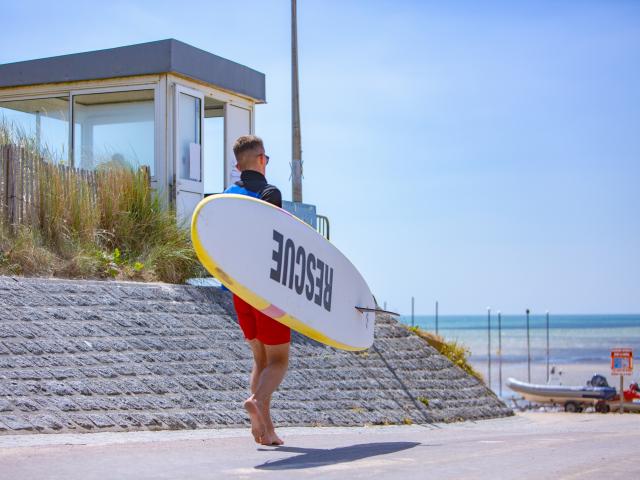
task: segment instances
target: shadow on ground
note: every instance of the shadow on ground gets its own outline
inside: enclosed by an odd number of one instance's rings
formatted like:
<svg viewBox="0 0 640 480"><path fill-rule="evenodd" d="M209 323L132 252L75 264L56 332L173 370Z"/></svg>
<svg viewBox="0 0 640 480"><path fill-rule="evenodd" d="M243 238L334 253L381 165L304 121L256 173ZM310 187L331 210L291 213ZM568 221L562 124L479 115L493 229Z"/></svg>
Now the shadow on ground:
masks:
<svg viewBox="0 0 640 480"><path fill-rule="evenodd" d="M375 456L393 453L418 446L421 443L413 442L382 442L376 443L359 444L350 446L330 449L319 449L281 446L269 450L265 449L263 451L275 451L296 453L301 454L284 459L271 462L266 462L255 467L256 469L265 470L279 470L311 468L353 461Z"/></svg>

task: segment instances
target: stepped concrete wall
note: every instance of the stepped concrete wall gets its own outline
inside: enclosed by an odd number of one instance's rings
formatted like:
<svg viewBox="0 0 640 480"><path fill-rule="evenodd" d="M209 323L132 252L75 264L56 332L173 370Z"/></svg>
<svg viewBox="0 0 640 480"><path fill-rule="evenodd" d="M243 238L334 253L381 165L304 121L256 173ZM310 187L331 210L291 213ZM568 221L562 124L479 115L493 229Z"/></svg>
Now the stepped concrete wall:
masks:
<svg viewBox="0 0 640 480"><path fill-rule="evenodd" d="M249 424L241 404L246 395L252 356L237 326L229 295L214 288L155 284L0 277L0 433L115 431L119 430L208 428ZM375 345L366 352L357 353L337 351L294 333L289 374L274 398L273 419L279 425L346 425L447 422L511 415L511 411L479 381L466 374L388 316L377 321Z"/></svg>

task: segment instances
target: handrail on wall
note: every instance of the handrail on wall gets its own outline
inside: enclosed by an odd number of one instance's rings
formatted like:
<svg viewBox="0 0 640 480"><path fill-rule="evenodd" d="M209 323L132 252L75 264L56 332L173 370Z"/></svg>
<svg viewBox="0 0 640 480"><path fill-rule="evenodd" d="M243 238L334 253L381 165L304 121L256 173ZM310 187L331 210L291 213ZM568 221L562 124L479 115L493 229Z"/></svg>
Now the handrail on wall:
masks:
<svg viewBox="0 0 640 480"><path fill-rule="evenodd" d="M328 240L330 240L330 225L329 218L325 216L321 215L316 215L317 219L317 231L322 235Z"/></svg>

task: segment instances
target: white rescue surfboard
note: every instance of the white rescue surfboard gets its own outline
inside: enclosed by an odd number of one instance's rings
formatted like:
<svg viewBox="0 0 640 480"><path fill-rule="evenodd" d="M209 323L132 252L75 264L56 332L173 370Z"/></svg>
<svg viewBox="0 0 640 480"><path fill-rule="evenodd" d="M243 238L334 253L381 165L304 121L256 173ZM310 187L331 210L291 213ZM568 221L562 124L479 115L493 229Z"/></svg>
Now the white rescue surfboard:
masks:
<svg viewBox="0 0 640 480"><path fill-rule="evenodd" d="M368 349L373 343L376 304L372 294L361 274L340 251L312 228L287 212L266 202L245 195L222 194L207 197L198 204L192 217L191 232L194 247L198 257L208 271L230 290L252 306L278 321L315 340L337 348L354 351Z"/></svg>

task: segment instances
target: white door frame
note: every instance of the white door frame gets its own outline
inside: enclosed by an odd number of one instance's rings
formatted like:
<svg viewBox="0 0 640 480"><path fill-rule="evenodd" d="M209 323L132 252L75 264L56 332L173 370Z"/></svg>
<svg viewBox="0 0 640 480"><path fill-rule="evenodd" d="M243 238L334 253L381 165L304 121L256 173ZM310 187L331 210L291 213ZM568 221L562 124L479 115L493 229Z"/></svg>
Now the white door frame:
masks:
<svg viewBox="0 0 640 480"><path fill-rule="evenodd" d="M204 135L203 136L204 116L204 96L203 92L183 86L184 85L174 84L173 113L173 167L176 189L176 197L180 191L185 191L203 194L204 190L203 167ZM179 95L182 93L200 99L200 181L180 178L180 169L178 163L180 156L178 140L179 126Z"/></svg>

